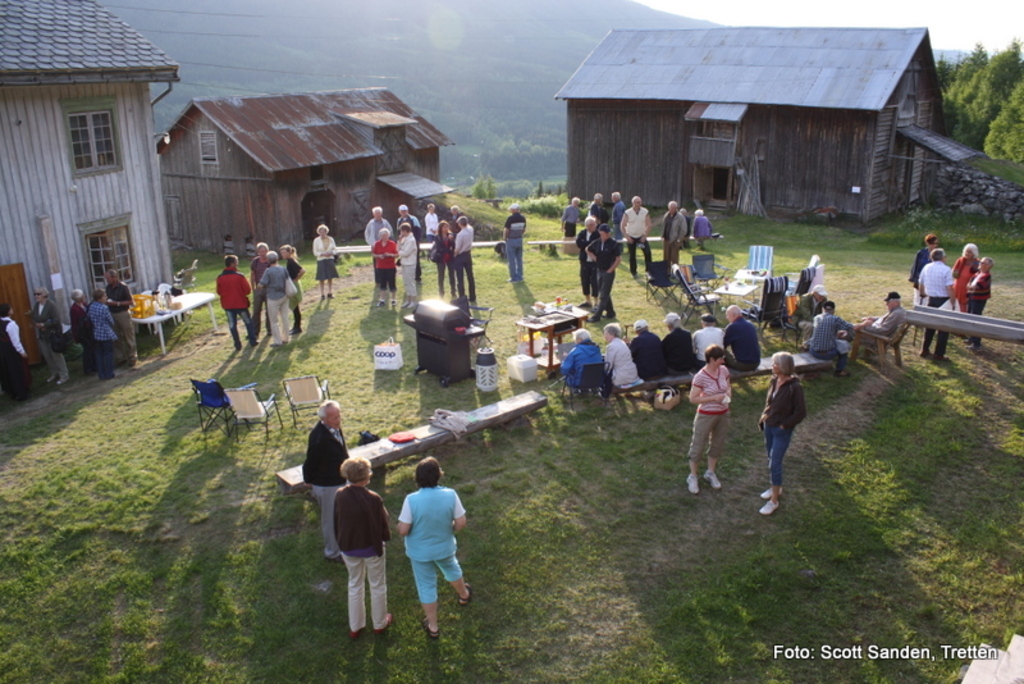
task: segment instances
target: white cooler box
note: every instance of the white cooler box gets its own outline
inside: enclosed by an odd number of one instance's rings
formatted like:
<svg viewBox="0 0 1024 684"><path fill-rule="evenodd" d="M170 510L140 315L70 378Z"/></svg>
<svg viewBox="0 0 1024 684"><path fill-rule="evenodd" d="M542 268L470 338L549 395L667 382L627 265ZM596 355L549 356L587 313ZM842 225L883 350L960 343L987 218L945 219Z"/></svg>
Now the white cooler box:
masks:
<svg viewBox="0 0 1024 684"><path fill-rule="evenodd" d="M532 382L537 380L538 372L538 364L536 359L530 356L520 354L508 358L507 365L507 371L510 378L522 382Z"/></svg>

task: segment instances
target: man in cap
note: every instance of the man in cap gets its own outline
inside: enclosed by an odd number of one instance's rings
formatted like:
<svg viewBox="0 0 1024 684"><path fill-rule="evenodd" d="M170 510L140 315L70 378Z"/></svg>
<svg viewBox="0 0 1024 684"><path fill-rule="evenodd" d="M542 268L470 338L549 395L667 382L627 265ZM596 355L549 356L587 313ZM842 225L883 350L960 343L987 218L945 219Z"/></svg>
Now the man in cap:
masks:
<svg viewBox="0 0 1024 684"><path fill-rule="evenodd" d="M663 321L669 329L669 333L661 340L662 354L669 374L679 375L687 373L695 369L696 363L692 336L682 325L681 317L676 312L669 312Z"/></svg>
<svg viewBox="0 0 1024 684"><path fill-rule="evenodd" d="M812 335L814 327L814 317L821 313L823 304L828 296L825 286L820 284L814 286L811 291L801 296L791 319L793 324L797 326L800 332L800 341L806 343Z"/></svg>
<svg viewBox="0 0 1024 684"><path fill-rule="evenodd" d="M629 345L632 358L637 368L637 375L645 381L665 376L668 371L662 350L662 342L657 335L650 331L648 323L645 319L639 319L634 324L635 336Z"/></svg>
<svg viewBox="0 0 1024 684"><path fill-rule="evenodd" d="M879 337L890 337L906 320L906 310L901 307L901 295L894 291L889 293L885 299L887 313L879 317L866 317L852 327L857 331L863 331Z"/></svg>
<svg viewBox="0 0 1024 684"><path fill-rule="evenodd" d="M610 229L605 222L598 227L599 239L591 242L586 248L588 252L594 255L596 264L599 292L597 305L588 321L595 323L601 321L602 313L609 318L616 318L611 295L612 287L614 283L616 270L621 261L621 245L611 237Z"/></svg>
<svg viewBox="0 0 1024 684"><path fill-rule="evenodd" d="M526 219L520 212L520 207L519 203L512 203L509 208L510 214L505 223L503 235L510 277L508 283L519 283L523 281L523 240L526 229Z"/></svg>

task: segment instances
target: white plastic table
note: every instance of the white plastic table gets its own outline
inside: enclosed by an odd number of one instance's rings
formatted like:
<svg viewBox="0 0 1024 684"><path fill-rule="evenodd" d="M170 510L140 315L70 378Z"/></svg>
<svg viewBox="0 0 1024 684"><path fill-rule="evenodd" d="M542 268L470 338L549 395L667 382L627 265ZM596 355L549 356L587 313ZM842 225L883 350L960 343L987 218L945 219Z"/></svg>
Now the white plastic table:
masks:
<svg viewBox="0 0 1024 684"><path fill-rule="evenodd" d="M218 297L212 293L188 293L175 297L173 301L182 304L181 308L164 313L144 318L131 318L137 326L149 325L151 331L155 329L160 341L162 354L166 355L165 339L162 324L166 321L171 320L180 321L186 312L196 309L204 305L208 307L210 313L213 330L217 332L217 327L213 303Z"/></svg>

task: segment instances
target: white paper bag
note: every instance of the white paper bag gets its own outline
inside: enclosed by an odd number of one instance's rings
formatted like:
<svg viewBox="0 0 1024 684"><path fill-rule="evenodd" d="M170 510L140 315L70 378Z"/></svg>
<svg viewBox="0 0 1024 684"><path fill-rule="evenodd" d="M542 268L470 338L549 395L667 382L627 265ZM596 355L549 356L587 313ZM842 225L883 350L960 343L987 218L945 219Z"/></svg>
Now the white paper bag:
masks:
<svg viewBox="0 0 1024 684"><path fill-rule="evenodd" d="M374 361L376 370L400 370L403 366L403 359L401 346L395 342L393 337L387 341L374 347Z"/></svg>

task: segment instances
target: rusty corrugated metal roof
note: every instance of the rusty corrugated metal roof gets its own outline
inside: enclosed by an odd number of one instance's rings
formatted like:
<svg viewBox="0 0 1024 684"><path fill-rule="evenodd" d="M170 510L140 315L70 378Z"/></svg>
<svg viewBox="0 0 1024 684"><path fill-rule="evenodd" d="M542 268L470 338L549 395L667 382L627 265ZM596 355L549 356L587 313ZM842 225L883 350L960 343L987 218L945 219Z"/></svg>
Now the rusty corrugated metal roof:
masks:
<svg viewBox="0 0 1024 684"><path fill-rule="evenodd" d="M756 28L723 28L691 30L617 30L609 33L556 95L560 99L625 99L785 105L872 110L882 109L920 45L928 39L927 29Z"/></svg>
<svg viewBox="0 0 1024 684"><path fill-rule="evenodd" d="M285 94L245 97L212 97L194 99L175 125L179 125L194 105L265 169L272 172L323 165L378 155L384 152L374 144L373 129L384 126L406 124L406 140L412 149L422 149L453 144L447 137L385 88L367 88L341 91Z"/></svg>

